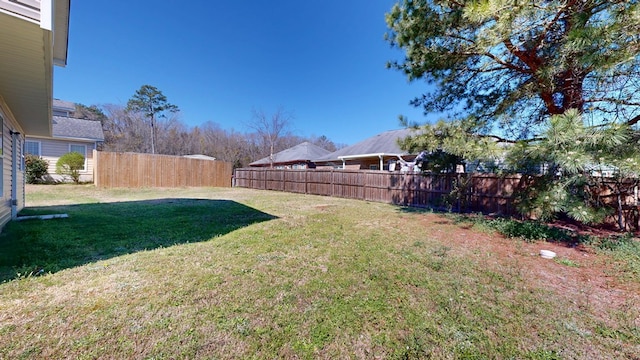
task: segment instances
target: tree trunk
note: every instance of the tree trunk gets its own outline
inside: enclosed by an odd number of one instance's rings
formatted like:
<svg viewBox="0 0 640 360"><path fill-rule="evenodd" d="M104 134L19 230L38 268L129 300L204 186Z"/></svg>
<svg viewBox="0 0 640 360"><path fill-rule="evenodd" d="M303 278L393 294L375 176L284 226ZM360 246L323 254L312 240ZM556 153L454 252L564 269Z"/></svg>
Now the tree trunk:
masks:
<svg viewBox="0 0 640 360"><path fill-rule="evenodd" d="M151 119L151 153L154 154L155 154L155 130L154 121L154 117L152 114Z"/></svg>
<svg viewBox="0 0 640 360"><path fill-rule="evenodd" d="M619 191L617 195L618 218L618 222L619 230L624 231L625 227L623 223L623 210L621 193Z"/></svg>

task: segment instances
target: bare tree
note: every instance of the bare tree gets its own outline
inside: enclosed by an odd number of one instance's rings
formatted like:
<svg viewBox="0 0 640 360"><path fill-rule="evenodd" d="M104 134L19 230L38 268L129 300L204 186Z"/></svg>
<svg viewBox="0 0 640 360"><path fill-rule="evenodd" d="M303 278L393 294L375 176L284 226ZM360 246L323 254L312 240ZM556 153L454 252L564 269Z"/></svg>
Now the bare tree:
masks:
<svg viewBox="0 0 640 360"><path fill-rule="evenodd" d="M310 138L310 142L320 147L332 152L338 150L339 147L325 135L322 135L318 137L313 136Z"/></svg>
<svg viewBox="0 0 640 360"><path fill-rule="evenodd" d="M179 118L179 115L174 113L165 118L160 118L156 120L156 153L168 155L176 155L180 156L194 153L192 136L193 130L189 129Z"/></svg>
<svg viewBox="0 0 640 360"><path fill-rule="evenodd" d="M105 136L104 150L108 151L129 152L137 152L144 153L149 152L148 142L149 132L148 127L142 114L129 112L122 105L108 104L103 106L106 116L102 123L103 129Z"/></svg>
<svg viewBox="0 0 640 360"><path fill-rule="evenodd" d="M270 161L270 166L273 167L273 156L276 151L276 147L278 140L286 134L290 126L294 116L280 107L270 116L263 111L254 109L252 111L252 121L246 125L255 131L259 136L263 144L268 150L268 154Z"/></svg>
<svg viewBox="0 0 640 360"><path fill-rule="evenodd" d="M248 139L255 136L255 134L248 135L231 130L225 130L221 128L219 124L212 122L206 122L201 127L197 128L192 131L192 137L201 147L201 153L214 157L217 159L233 163L234 168L244 167L254 160L253 156L256 152L254 151L255 145Z"/></svg>
<svg viewBox="0 0 640 360"><path fill-rule="evenodd" d="M269 156L273 162L273 154L307 141L317 144L330 150L344 146L336 145L325 136L315 137L303 137L291 134L289 130L293 116L281 109L269 117L263 111L253 111L254 121L246 125L254 131L240 132L224 129L216 122L207 122L199 126L190 127L181 120L179 113L169 112L163 117L157 117L154 121L155 137L154 145L156 153L170 155L202 154L233 163L234 168L243 167L256 160ZM149 118L142 111L132 111L127 107L115 104L97 105L87 107L87 115L105 114L99 118L105 134L104 151L151 153Z"/></svg>

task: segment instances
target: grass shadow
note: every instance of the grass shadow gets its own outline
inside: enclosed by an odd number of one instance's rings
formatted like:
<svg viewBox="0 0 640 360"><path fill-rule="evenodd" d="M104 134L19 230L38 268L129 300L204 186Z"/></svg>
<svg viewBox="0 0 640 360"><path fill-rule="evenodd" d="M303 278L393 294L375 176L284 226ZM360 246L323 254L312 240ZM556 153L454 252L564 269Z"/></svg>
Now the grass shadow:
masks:
<svg viewBox="0 0 640 360"><path fill-rule="evenodd" d="M410 214L415 213L419 214L424 213L438 213L439 211L430 207L414 207L410 206L396 205L396 208L398 212L402 213L406 213Z"/></svg>
<svg viewBox="0 0 640 360"><path fill-rule="evenodd" d="M0 282L41 273L51 273L96 261L135 252L180 244L206 241L252 224L275 219L276 217L231 200L185 199L158 199L154 200L26 208L20 215L38 215L60 213L68 213L68 219L12 221L5 226L0 236Z"/></svg>

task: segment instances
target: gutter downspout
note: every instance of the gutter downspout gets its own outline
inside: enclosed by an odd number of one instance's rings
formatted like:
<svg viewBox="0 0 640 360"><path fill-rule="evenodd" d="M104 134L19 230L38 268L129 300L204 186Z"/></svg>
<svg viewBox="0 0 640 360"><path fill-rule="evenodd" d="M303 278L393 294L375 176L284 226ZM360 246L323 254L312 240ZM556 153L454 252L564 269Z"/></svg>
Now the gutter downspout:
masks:
<svg viewBox="0 0 640 360"><path fill-rule="evenodd" d="M378 156L380 160L380 165L379 169L380 171L384 170L384 168L383 155L378 155Z"/></svg>
<svg viewBox="0 0 640 360"><path fill-rule="evenodd" d="M346 169L346 159L343 158L342 160L343 164L342 168L343 170Z"/></svg>
<svg viewBox="0 0 640 360"><path fill-rule="evenodd" d="M17 193L17 173L18 169L17 146L18 138L20 134L19 132L11 131L10 132L12 140L12 150L11 183L11 218L14 219L17 217L17 208L18 204Z"/></svg>

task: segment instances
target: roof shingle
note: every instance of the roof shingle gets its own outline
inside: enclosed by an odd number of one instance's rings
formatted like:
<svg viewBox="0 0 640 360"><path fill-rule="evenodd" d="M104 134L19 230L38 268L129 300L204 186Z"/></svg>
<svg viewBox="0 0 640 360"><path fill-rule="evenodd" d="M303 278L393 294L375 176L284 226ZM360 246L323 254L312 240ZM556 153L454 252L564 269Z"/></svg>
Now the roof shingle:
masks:
<svg viewBox="0 0 640 360"><path fill-rule="evenodd" d="M273 155L273 163L287 163L299 161L311 161L312 159L326 155L330 153L329 151L316 145L304 141L303 143L277 153ZM269 165L271 162L268 156L264 158L248 164L252 166Z"/></svg>
<svg viewBox="0 0 640 360"><path fill-rule="evenodd" d="M75 111L76 107L75 103L58 99L53 99L53 101L52 106L54 110L68 111L71 112Z"/></svg>
<svg viewBox="0 0 640 360"><path fill-rule="evenodd" d="M53 137L86 139L96 141L104 141L104 135L101 123L100 121L96 121L58 116L54 116L52 121Z"/></svg>
<svg viewBox="0 0 640 360"><path fill-rule="evenodd" d="M339 157L345 157L370 154L401 155L407 155L408 153L400 148L397 141L406 137L412 134L415 134L415 130L404 128L406 129L392 130L384 132L362 141L351 146L346 147L324 156L313 159L315 162L326 161L335 161L340 160Z"/></svg>

